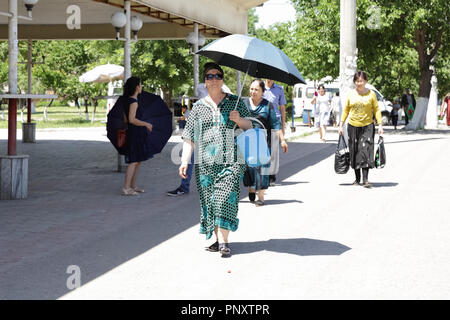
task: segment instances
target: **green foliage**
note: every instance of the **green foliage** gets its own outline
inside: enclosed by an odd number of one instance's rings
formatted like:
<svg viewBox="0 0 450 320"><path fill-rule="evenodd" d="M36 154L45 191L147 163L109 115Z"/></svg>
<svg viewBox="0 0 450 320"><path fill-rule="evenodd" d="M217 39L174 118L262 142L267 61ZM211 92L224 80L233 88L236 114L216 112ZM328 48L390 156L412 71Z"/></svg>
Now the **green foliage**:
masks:
<svg viewBox="0 0 450 320"><path fill-rule="evenodd" d="M189 52L189 47L186 41L182 40L161 40L155 41L150 40L142 41L137 42L133 47L132 54L132 73L140 78L145 86L153 89L162 88L165 96L171 97L174 95L182 95L187 87L183 85L193 83L193 57Z"/></svg>
<svg viewBox="0 0 450 320"><path fill-rule="evenodd" d="M450 29L449 16L450 6L447 0L418 1L414 0L357 0L357 30L358 68L366 71L369 76L369 81L390 99L401 94L406 86L416 93L428 94L431 74L428 70L435 52L437 56L434 62L437 74L439 93L442 97L449 88L449 75ZM293 28L286 32L291 24L287 23L267 30L256 30L257 35L278 46L293 60L305 78L318 79L328 75L336 78L339 73L339 54L340 0L291 0L297 12L297 20Z"/></svg>

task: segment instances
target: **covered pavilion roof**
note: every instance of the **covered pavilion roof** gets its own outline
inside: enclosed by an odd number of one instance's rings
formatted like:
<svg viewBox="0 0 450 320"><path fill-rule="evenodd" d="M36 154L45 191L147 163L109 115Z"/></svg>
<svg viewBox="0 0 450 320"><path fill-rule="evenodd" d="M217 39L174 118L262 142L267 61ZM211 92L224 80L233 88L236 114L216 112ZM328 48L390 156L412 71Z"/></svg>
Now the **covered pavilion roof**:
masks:
<svg viewBox="0 0 450 320"><path fill-rule="evenodd" d="M144 24L138 35L138 39L184 39L193 29L194 22L199 23L199 30L206 38L216 38L236 33L247 34L247 15L249 9L262 4L268 0L137 0L132 0L131 5L132 15L137 15L143 20ZM115 38L115 30L111 23L111 14L123 9L125 0L41 0L33 7L33 21L19 19L18 40L30 39L37 40L63 39L67 40L74 39L110 40ZM71 14L66 11L71 4L80 7L81 17L81 29L69 29L66 23ZM8 18L0 15L0 40L8 40ZM8 12L8 1L0 1L0 11ZM25 6L19 1L19 15L27 16Z"/></svg>

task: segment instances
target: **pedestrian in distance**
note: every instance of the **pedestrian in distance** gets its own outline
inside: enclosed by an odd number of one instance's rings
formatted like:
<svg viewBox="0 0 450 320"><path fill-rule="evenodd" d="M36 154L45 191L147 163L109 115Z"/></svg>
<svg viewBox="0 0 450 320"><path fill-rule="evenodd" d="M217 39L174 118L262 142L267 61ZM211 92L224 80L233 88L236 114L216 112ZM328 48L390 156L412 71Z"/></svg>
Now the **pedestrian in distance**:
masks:
<svg viewBox="0 0 450 320"><path fill-rule="evenodd" d="M361 185L361 169L363 177L363 186L370 189L371 185L368 180L369 169L374 168L374 139L375 131L374 116L378 124L378 134L382 136L383 132L381 112L379 108L376 96L374 92L365 87L367 83L367 74L363 71L357 71L354 76L353 81L356 85L356 89L351 90L348 95L339 128L339 134L343 134L343 124L349 116L348 127L348 143L350 154L350 166L354 169L356 178L353 185Z"/></svg>
<svg viewBox="0 0 450 320"><path fill-rule="evenodd" d="M342 107L341 102L340 95L339 91L337 91L332 99L331 104L331 112L333 112L334 116L334 122L333 126L336 127L337 127L340 122L342 111Z"/></svg>
<svg viewBox="0 0 450 320"><path fill-rule="evenodd" d="M288 147L281 129L281 124L271 103L262 97L265 90L265 83L260 79L254 79L250 85L250 98L244 100L244 102L248 108L251 114L251 117L258 119L261 123L261 124L256 121L253 122L253 127L258 128L265 129L267 133L267 142L270 150L271 140L271 134L275 134L279 140L284 153L288 152ZM249 200L254 203L257 191L259 199L255 202L256 206L260 206L264 205L264 192L269 186L270 161L268 164L258 167L248 167L247 170L253 184L249 188Z"/></svg>
<svg viewBox="0 0 450 320"><path fill-rule="evenodd" d="M398 129L397 128L399 114L399 110L401 109L400 101L399 98L396 98L392 107L391 116L392 122L394 126L394 130Z"/></svg>
<svg viewBox="0 0 450 320"><path fill-rule="evenodd" d="M284 136L285 132L286 112L286 105L287 103L284 92L282 87L274 83L274 80L269 79L265 79L265 91L263 97L270 102L271 102L277 115L277 117L281 123L281 129ZM271 186L275 185L276 178L276 174L279 169L279 148L274 147L271 151L271 163L269 180Z"/></svg>
<svg viewBox="0 0 450 320"><path fill-rule="evenodd" d="M325 136L326 134L326 127L328 123L329 119L331 99L329 95L325 91L325 86L321 83L318 88L318 95L312 99L311 104L317 104L316 108L318 116L318 120L315 121L315 125L319 128L319 132L320 138L323 142L326 142Z"/></svg>
<svg viewBox="0 0 450 320"><path fill-rule="evenodd" d="M134 196L144 192L144 190L136 186L139 169L141 162L147 160L152 157L151 148L147 145L148 141L147 136L152 130L152 124L138 119L142 116L142 108L140 108L137 100L138 96L142 91L142 85L139 78L132 76L125 83L123 93L126 102L124 105L124 121L128 123L127 137L126 140L127 154L124 161L128 164L125 175L125 180L121 195L132 195Z"/></svg>
<svg viewBox="0 0 450 320"><path fill-rule="evenodd" d="M251 121L243 118L251 116L244 103L237 96L224 93L221 88L223 83L224 73L222 69L218 64L210 62L205 64L203 71L203 76L209 94L195 103L187 120L186 126L182 134L183 142L182 162L179 168L179 174L184 180L187 176L188 163L194 148L196 144L196 160L194 165L197 188L199 194L201 211L200 218L200 233L206 235L206 239L210 239L214 232L216 240L207 250L221 253L222 257L228 257L232 254L228 242L229 231L236 231L240 220L237 218L240 192L240 182L245 171L246 165L238 160L237 148L233 139L233 133L238 128L245 130L253 127Z"/></svg>
<svg viewBox="0 0 450 320"><path fill-rule="evenodd" d="M186 171L186 178L182 178L179 187L166 193L169 196L178 196L182 195L187 194L190 192L190 181L192 176L194 157L194 152L192 152L191 158L188 164L188 167ZM183 124L180 120L180 126L179 124L180 129L184 129L185 126L189 115L190 113L186 105L184 105L183 107L182 105L183 119L182 117Z"/></svg>
<svg viewBox="0 0 450 320"><path fill-rule="evenodd" d="M450 126L450 91L444 98L442 101L440 113L440 116L445 120L446 117L446 122L447 126Z"/></svg>
<svg viewBox="0 0 450 320"><path fill-rule="evenodd" d="M411 94L409 88L406 88L401 100L401 104L405 115L405 125L408 125L409 121L412 117L416 108L416 101L414 95L415 94Z"/></svg>
<svg viewBox="0 0 450 320"><path fill-rule="evenodd" d="M180 118L179 120L178 118L179 128L180 130L184 129L186 122L186 120L189 114L189 110L187 106L188 105L182 105L181 109L182 115Z"/></svg>

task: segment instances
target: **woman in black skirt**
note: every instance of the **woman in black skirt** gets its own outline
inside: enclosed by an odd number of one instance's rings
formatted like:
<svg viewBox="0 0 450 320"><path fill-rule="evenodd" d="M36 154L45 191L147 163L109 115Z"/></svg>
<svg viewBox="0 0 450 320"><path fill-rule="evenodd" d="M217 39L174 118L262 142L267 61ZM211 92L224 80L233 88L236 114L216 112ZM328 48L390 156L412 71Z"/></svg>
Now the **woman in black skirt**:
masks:
<svg viewBox="0 0 450 320"><path fill-rule="evenodd" d="M126 143L127 147L127 154L125 157L125 161L128 165L126 171L124 184L121 195L137 195L144 192L144 190L136 186L136 182L140 164L144 161L152 157L151 150L149 146L147 137L148 133L152 131L152 124L139 119L142 114L142 107L139 107L138 102L138 96L142 91L142 87L140 79L136 77L131 77L125 82L123 96L127 99L124 105L124 111L126 116L124 120L128 122L127 139Z"/></svg>
<svg viewBox="0 0 450 320"><path fill-rule="evenodd" d="M350 154L350 163L355 172L356 178L353 185L361 185L361 169L363 178L363 186L367 188L372 187L368 180L368 170L374 167L374 144L375 128L374 119L375 117L379 126L378 131L379 136L383 134L382 121L382 117L378 105L376 96L374 92L366 88L367 78L366 72L359 71L354 74L353 82L355 83L356 89L350 91L347 97L346 104L342 116L339 129L339 134L343 134L343 125L349 115L348 130L348 142Z"/></svg>

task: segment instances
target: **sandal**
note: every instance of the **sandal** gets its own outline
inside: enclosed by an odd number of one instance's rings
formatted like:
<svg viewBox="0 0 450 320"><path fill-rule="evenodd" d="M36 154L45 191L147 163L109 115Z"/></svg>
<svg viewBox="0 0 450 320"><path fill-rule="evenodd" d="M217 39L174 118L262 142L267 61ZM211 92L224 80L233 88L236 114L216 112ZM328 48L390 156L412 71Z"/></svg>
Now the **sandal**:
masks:
<svg viewBox="0 0 450 320"><path fill-rule="evenodd" d="M228 245L228 243L222 243L221 245L220 243L219 249L222 258L230 257L231 255L231 251Z"/></svg>
<svg viewBox="0 0 450 320"><path fill-rule="evenodd" d="M212 252L218 252L219 250L219 242L217 241L211 245L210 246L205 248L205 250Z"/></svg>
<svg viewBox="0 0 450 320"><path fill-rule="evenodd" d="M128 196L135 196L140 194L133 189L131 188L123 188L121 194L121 195Z"/></svg>
<svg viewBox="0 0 450 320"><path fill-rule="evenodd" d="M359 186L362 184L358 181L356 179L352 184L352 185Z"/></svg>
<svg viewBox="0 0 450 320"><path fill-rule="evenodd" d="M264 205L264 201L258 200L255 202L256 207L257 206L263 206Z"/></svg>
<svg viewBox="0 0 450 320"><path fill-rule="evenodd" d="M145 191L145 190L138 187L131 188L134 190L134 191L140 193L144 193Z"/></svg>
<svg viewBox="0 0 450 320"><path fill-rule="evenodd" d="M366 182L364 182L363 186L366 188L371 188L372 187L372 183L371 185L367 180Z"/></svg>

